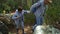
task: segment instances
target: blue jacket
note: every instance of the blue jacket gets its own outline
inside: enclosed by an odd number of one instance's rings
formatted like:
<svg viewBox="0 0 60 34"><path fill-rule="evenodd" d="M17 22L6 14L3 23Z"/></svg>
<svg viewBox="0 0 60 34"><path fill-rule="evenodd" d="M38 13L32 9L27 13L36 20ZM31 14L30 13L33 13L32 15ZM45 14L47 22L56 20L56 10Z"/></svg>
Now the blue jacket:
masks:
<svg viewBox="0 0 60 34"><path fill-rule="evenodd" d="M15 13L12 17L12 18L15 22L15 24L19 24L19 23L24 21L24 13L29 13L25 10L22 10L22 11L20 14L17 9ZM19 16L20 18L19 19L15 18Z"/></svg>
<svg viewBox="0 0 60 34"><path fill-rule="evenodd" d="M32 11L35 15L37 17L41 16L42 15L43 15L45 9L44 0L41 0L31 6L30 11Z"/></svg>

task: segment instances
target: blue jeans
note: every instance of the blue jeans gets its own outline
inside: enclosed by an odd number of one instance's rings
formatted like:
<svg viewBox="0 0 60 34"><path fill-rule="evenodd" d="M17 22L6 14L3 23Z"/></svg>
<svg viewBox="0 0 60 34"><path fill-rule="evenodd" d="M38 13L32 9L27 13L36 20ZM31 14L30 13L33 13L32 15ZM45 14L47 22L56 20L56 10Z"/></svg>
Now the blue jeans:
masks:
<svg viewBox="0 0 60 34"><path fill-rule="evenodd" d="M24 22L23 21L17 24L16 25L16 34L19 34L18 31L21 24L22 29L22 33L24 34Z"/></svg>
<svg viewBox="0 0 60 34"><path fill-rule="evenodd" d="M43 16L38 16L40 17L36 17L36 24L38 25L42 25L43 24L43 20L44 20Z"/></svg>
<svg viewBox="0 0 60 34"><path fill-rule="evenodd" d="M36 27L36 26L44 24L43 23L44 17L42 16L38 16L40 17L36 17L36 22L34 26L33 27L33 31Z"/></svg>

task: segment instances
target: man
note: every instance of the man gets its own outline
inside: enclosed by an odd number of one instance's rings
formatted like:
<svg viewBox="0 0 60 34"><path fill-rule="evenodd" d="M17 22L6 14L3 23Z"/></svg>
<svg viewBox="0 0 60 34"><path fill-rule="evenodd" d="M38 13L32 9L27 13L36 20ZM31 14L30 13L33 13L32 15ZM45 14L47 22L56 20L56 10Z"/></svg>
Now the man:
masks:
<svg viewBox="0 0 60 34"><path fill-rule="evenodd" d="M52 3L52 1L50 0L39 0L39 1L31 6L30 11L32 11L32 14L33 12L36 18L36 23L33 27L34 30L37 25L42 25L43 23L44 16L43 16L45 12L46 7L45 6L50 3Z"/></svg>
<svg viewBox="0 0 60 34"><path fill-rule="evenodd" d="M13 20L15 21L17 33L18 34L18 31L20 24L22 28L22 33L25 34L24 31L24 13L27 13L25 12L29 13L29 11L23 10L20 6L16 11L14 15L12 17Z"/></svg>

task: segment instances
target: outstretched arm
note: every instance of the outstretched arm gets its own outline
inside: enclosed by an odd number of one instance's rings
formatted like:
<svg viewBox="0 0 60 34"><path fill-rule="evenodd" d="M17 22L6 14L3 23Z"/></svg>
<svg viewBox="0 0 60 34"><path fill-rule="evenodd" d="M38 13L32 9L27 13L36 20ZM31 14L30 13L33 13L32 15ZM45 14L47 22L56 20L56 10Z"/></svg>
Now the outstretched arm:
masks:
<svg viewBox="0 0 60 34"><path fill-rule="evenodd" d="M23 13L29 13L31 12L27 10L23 10Z"/></svg>

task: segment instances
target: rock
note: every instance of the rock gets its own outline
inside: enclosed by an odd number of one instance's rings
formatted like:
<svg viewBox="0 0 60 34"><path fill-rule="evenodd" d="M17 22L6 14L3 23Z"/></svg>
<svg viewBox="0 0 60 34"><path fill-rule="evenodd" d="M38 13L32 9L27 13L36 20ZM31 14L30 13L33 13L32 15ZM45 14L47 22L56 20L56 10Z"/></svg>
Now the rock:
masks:
<svg viewBox="0 0 60 34"><path fill-rule="evenodd" d="M45 25L40 25L36 27L33 34L60 34L60 30L53 27L49 25L48 27L48 25L44 26Z"/></svg>

